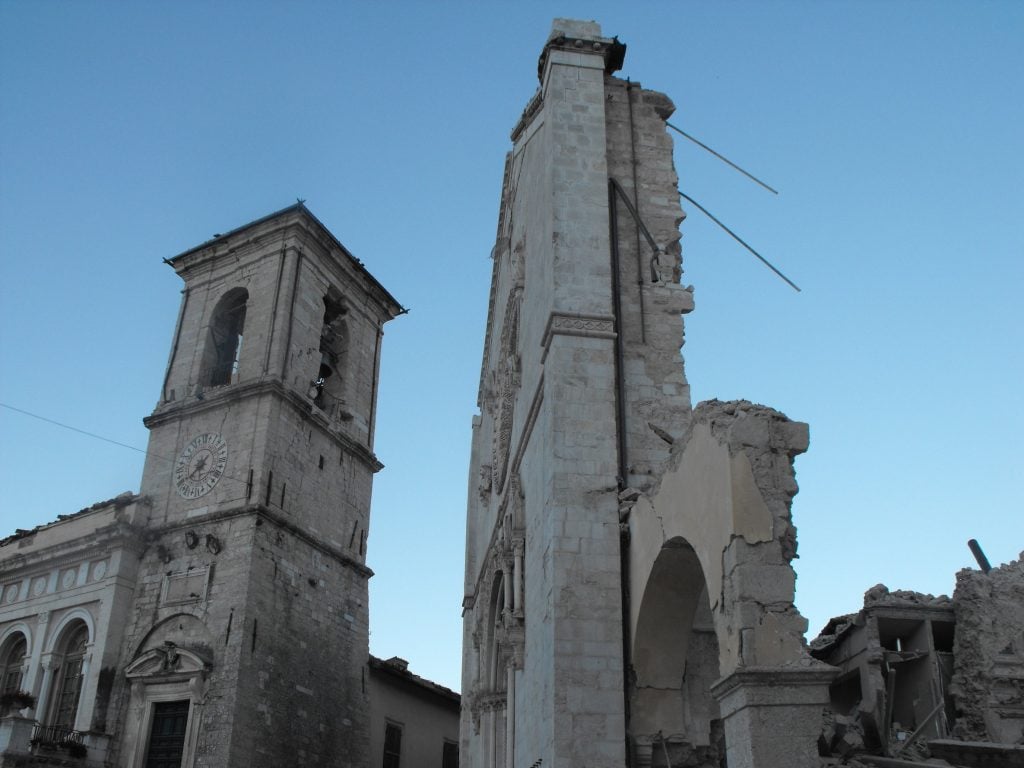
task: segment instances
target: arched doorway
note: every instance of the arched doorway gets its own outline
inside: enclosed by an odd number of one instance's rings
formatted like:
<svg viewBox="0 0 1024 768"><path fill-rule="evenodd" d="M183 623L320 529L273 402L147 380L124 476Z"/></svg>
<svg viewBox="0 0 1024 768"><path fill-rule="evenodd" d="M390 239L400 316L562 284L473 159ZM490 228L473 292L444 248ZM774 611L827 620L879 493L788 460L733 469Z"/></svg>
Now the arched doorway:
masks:
<svg viewBox="0 0 1024 768"><path fill-rule="evenodd" d="M710 692L711 685L719 678L719 649L703 570L695 551L685 539L678 537L665 542L653 563L640 604L632 650L631 737L637 765L658 768L680 765L720 766L725 753L717 702Z"/></svg>

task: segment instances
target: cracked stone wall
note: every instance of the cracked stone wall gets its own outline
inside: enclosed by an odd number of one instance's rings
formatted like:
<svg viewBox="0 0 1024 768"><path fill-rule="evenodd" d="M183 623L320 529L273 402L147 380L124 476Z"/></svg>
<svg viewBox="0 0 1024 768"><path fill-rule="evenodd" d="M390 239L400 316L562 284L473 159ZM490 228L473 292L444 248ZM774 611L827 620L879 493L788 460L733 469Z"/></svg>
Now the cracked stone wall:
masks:
<svg viewBox="0 0 1024 768"><path fill-rule="evenodd" d="M742 665L772 665L803 657L802 637L807 623L792 607L796 576L790 564L796 553L796 536L790 513L791 501L797 490L792 464L795 456L807 450L808 425L791 421L779 412L744 401L732 402L708 401L697 406L689 434L675 445L673 464L650 494L639 498L629 514L631 537L633 594L643 595L648 564L667 541L681 536L695 549L706 582L711 611L721 618L720 664L723 675ZM637 622L640 600L633 602L633 623Z"/></svg>
<svg viewBox="0 0 1024 768"><path fill-rule="evenodd" d="M692 294L677 283L680 272L677 181L664 120L672 108L668 98L607 74L617 44L592 23L557 20L542 56L541 87L515 128L503 184L480 393L480 414L474 421L468 510L463 685L462 759L464 765L622 765L624 725L621 578L617 492L624 482L646 488L668 459L671 440L684 431L691 404L679 350L683 340L681 314L692 307ZM622 202L618 203L619 261L613 268L610 234L609 176L620 183L662 249L655 259ZM626 466L621 477L617 449L617 337L621 343ZM614 281L620 285L621 312L617 320Z"/></svg>
<svg viewBox="0 0 1024 768"><path fill-rule="evenodd" d="M721 757L723 733L736 768L784 759L803 768L806 748L814 749L828 674L803 652L804 622L793 606L795 535L788 509L796 489L791 460L807 448L807 428L769 409L747 403L707 403L693 412L682 359L683 315L693 309L693 289L683 286L679 226L683 219L666 120L675 109L669 97L613 75L626 51L618 39L603 37L597 23L556 19L539 63L541 86L513 130L501 200L469 481L464 608L462 761L472 768L620 766L629 758L638 766L658 764L666 756L712 764ZM791 703L793 717L762 714ZM710 690L731 674L720 696ZM809 709L813 733L804 734Z"/></svg>
<svg viewBox="0 0 1024 768"><path fill-rule="evenodd" d="M792 460L808 447L808 425L790 421L782 413L744 401L732 402L709 401L696 406L689 431L674 444L670 466L649 493L624 492L622 510L630 535L630 590L632 654L632 733L642 759L657 765L662 748L711 750L702 758L710 765L717 761L721 746L715 724L723 714L712 692L715 681L746 670L816 670L826 675L828 668L807 656L802 637L807 624L793 605L795 574L790 564L796 553L790 506L797 489ZM790 737L812 747L817 736L818 716L811 702L794 701L786 726ZM731 727L725 724L731 763L742 761L735 753L741 739L751 740L751 729ZM790 751L793 766L808 758L792 745L779 745L780 754Z"/></svg>
<svg viewBox="0 0 1024 768"><path fill-rule="evenodd" d="M951 688L956 704L957 719L954 728L954 737L968 741L991 741L1006 744L1024 744L1024 552L1020 559L993 569L987 574L975 569L964 569L957 573L953 602L956 624L954 639L954 674Z"/></svg>

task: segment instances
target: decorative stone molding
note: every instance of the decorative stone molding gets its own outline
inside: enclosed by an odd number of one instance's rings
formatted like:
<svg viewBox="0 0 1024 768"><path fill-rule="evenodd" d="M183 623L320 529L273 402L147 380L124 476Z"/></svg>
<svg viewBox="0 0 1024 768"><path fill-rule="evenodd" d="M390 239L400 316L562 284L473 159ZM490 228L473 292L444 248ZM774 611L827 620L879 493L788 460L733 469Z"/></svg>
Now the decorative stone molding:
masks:
<svg viewBox="0 0 1024 768"><path fill-rule="evenodd" d="M131 768L142 768L145 764L147 737L151 729L155 706L158 702L188 700L189 706L182 763L183 768L190 768L194 765L199 734L203 724L203 711L207 696L208 679L213 663L196 651L165 642L162 646L148 650L128 665L124 673L130 685L129 706L125 722L124 753Z"/></svg>
<svg viewBox="0 0 1024 768"><path fill-rule="evenodd" d="M617 37L607 38L596 36L584 36L579 34L561 33L556 30L543 49L538 62L538 79L542 81L546 65L552 51L560 50L575 53L585 53L601 55L603 59L605 73L610 74L622 68L626 50L626 45L620 42ZM583 32L582 28L572 31Z"/></svg>
<svg viewBox="0 0 1024 768"><path fill-rule="evenodd" d="M512 143L516 142L532 122L535 116L542 110L544 103L542 90L538 89L525 108L519 120L511 132L510 136Z"/></svg>
<svg viewBox="0 0 1024 768"><path fill-rule="evenodd" d="M482 465L479 469L479 478L478 491L481 501L486 501L491 497L492 483L492 475L493 471L491 465Z"/></svg>
<svg viewBox="0 0 1024 768"><path fill-rule="evenodd" d="M127 666L124 676L131 681L158 678L190 678L198 677L205 679L212 667L212 663L195 651L180 647L169 641L160 646L145 652L137 659Z"/></svg>
<svg viewBox="0 0 1024 768"><path fill-rule="evenodd" d="M507 507L507 513L510 530L507 538L511 541L513 537L522 535L525 528L524 498L519 472L514 470L509 480L509 489Z"/></svg>
<svg viewBox="0 0 1024 768"><path fill-rule="evenodd" d="M515 400L521 381L521 363L519 353L519 334L520 312L523 292L521 286L510 291L501 334L500 357L495 372L498 399L492 446L492 468L495 491L500 494L503 490L507 473L514 415Z"/></svg>
<svg viewBox="0 0 1024 768"><path fill-rule="evenodd" d="M473 709L475 713L502 711L506 709L507 705L507 693L504 691L494 691L480 694L474 698Z"/></svg>
<svg viewBox="0 0 1024 768"><path fill-rule="evenodd" d="M553 335L561 335L612 339L616 337L613 317L603 315L588 315L572 313L552 312L548 320L542 340L542 346L544 350L542 361L546 357Z"/></svg>

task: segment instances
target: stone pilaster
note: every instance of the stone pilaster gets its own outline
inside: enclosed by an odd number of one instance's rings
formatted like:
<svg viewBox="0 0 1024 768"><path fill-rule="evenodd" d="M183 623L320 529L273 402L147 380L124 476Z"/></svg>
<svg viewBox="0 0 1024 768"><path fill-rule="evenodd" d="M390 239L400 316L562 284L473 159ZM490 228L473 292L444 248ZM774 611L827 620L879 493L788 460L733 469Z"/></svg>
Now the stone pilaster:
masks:
<svg viewBox="0 0 1024 768"><path fill-rule="evenodd" d="M838 672L835 668L822 664L812 664L808 666L774 667L744 667L721 679L712 686L711 692L718 701L725 730L728 765L733 768L818 768L817 737L821 728L821 711L829 702L828 685Z"/></svg>

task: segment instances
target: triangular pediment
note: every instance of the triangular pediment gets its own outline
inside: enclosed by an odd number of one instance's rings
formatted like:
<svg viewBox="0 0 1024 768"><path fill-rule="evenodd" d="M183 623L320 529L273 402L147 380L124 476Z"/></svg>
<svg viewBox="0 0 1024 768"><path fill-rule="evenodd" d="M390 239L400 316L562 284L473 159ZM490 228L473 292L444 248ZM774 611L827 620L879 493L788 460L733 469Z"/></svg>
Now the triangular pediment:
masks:
<svg viewBox="0 0 1024 768"><path fill-rule="evenodd" d="M125 673L129 679L159 676L191 676L208 671L213 666L208 660L194 651L165 642L163 646L146 651L127 666Z"/></svg>

